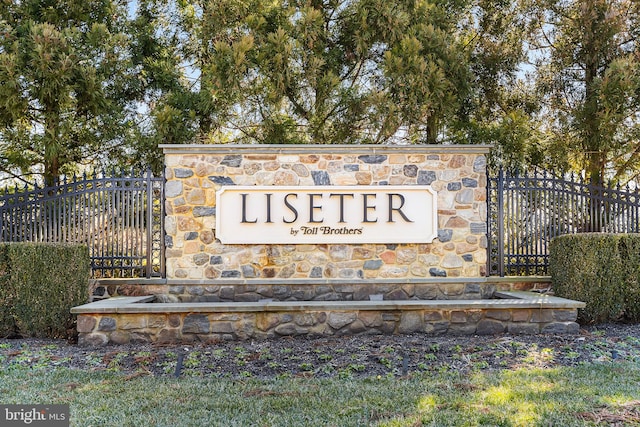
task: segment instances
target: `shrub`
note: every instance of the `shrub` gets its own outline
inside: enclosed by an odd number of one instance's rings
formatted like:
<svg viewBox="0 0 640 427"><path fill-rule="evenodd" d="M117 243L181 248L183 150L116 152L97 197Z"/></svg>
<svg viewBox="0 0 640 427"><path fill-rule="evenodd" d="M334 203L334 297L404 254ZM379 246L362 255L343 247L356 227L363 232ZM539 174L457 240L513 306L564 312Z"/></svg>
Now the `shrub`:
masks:
<svg viewBox="0 0 640 427"><path fill-rule="evenodd" d="M640 288L638 283L640 276L640 234L620 234L586 233L582 234L560 236L552 240L550 248L550 271L555 295L586 302L586 308L579 310L579 321L583 323L597 323L618 320L640 321Z"/></svg>
<svg viewBox="0 0 640 427"><path fill-rule="evenodd" d="M620 241L620 249L622 258L625 262L624 271L626 271L624 292L625 316L628 320L637 322L640 321L640 235L628 235L634 238L625 238Z"/></svg>
<svg viewBox="0 0 640 427"><path fill-rule="evenodd" d="M11 243L6 245L8 275L4 280L8 280L9 298L12 298L9 310L10 316L13 320L17 334L24 336L58 338L68 336L73 331L74 317L69 313L72 307L86 302L88 294L88 283L90 268L90 261L87 247L80 245L49 243Z"/></svg>
<svg viewBox="0 0 640 427"><path fill-rule="evenodd" d="M14 292L10 278L9 255L9 244L0 244L0 337L9 337L15 335L17 330L14 318L11 313L11 309L14 303Z"/></svg>

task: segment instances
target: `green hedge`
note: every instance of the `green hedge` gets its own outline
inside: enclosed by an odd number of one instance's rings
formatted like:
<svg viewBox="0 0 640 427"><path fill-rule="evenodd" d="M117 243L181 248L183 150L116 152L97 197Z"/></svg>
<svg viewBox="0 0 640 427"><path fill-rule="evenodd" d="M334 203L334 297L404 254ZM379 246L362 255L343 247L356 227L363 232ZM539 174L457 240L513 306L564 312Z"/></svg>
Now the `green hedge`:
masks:
<svg viewBox="0 0 640 427"><path fill-rule="evenodd" d="M550 271L555 295L586 302L586 308L580 310L578 319L582 323L597 323L620 320L640 322L640 234L620 234L586 233L585 234L565 235L553 239L550 248Z"/></svg>
<svg viewBox="0 0 640 427"><path fill-rule="evenodd" d="M86 302L88 298L88 282L90 271L90 260L87 247L81 245L46 243L2 243L0 247L0 303L3 307L0 311L0 336L18 335L22 336L55 338L68 337L74 332L74 317L69 313L72 307Z"/></svg>
<svg viewBox="0 0 640 427"><path fill-rule="evenodd" d="M15 292L11 286L9 260L9 244L0 244L0 337L8 337L16 334L17 329L14 318L11 313L11 308L13 307L15 296Z"/></svg>

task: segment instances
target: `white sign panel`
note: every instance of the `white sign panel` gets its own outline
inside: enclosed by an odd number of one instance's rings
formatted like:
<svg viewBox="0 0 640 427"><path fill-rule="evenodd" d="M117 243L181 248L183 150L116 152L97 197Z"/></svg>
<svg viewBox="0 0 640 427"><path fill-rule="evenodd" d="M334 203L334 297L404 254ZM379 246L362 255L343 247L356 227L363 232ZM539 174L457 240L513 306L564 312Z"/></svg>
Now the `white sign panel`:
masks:
<svg viewBox="0 0 640 427"><path fill-rule="evenodd" d="M359 243L431 243L437 235L437 195L429 186L224 186L216 194L216 236L223 244L301 244L334 243L348 244Z"/></svg>

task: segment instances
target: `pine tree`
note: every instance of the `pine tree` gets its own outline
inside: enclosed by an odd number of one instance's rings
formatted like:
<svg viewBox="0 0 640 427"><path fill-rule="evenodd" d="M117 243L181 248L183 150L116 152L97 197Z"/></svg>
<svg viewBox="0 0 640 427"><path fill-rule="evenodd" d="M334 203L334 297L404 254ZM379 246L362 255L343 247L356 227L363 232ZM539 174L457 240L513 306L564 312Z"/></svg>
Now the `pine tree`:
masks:
<svg viewBox="0 0 640 427"><path fill-rule="evenodd" d="M540 51L537 62L537 82L540 93L546 101L543 111L547 126L544 130L551 137L553 154L569 167L584 172L593 183L602 184L607 179L619 180L630 178L639 172L640 148L640 47L640 3L632 0L611 0L550 1L536 1L532 8L535 18L531 22L533 46Z"/></svg>
<svg viewBox="0 0 640 427"><path fill-rule="evenodd" d="M117 29L123 27L126 16L126 6L111 1L89 2L76 0L50 1L27 0L20 2L4 2L0 5L0 111L0 167L7 173L24 178L24 174L39 173L47 185L55 184L61 173L68 173L78 164L99 158L101 154L122 142L123 126L127 122L126 107L128 100L128 89L124 79L118 78L125 74L127 37Z"/></svg>
<svg viewBox="0 0 640 427"><path fill-rule="evenodd" d="M458 24L458 16L468 13L471 4L466 1L315 0L283 2L266 2L255 0L218 0L178 3L180 29L183 55L197 81L165 98L159 110L178 114L198 134L194 137L199 141L222 142L230 141L271 143L335 143L436 142L469 90L469 58Z"/></svg>

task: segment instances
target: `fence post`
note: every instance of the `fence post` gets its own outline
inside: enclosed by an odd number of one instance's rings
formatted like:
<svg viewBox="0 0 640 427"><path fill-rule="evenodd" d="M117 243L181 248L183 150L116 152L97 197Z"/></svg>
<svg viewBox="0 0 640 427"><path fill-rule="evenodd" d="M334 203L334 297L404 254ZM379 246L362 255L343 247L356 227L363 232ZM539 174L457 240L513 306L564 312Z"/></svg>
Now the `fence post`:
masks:
<svg viewBox="0 0 640 427"><path fill-rule="evenodd" d="M505 273L504 268L504 199L504 182L505 178L504 171L501 167L498 173L496 202L497 210L497 237L496 241L497 243L498 273L500 277L504 277Z"/></svg>
<svg viewBox="0 0 640 427"><path fill-rule="evenodd" d="M164 190L166 179L164 168L160 175L159 180L160 184L159 193L159 240L160 238L159 251L160 273L162 278L166 277L165 249L165 234L164 230L165 212L165 194Z"/></svg>
<svg viewBox="0 0 640 427"><path fill-rule="evenodd" d="M491 276L492 254L493 253L492 246L492 222L493 222L491 218L492 214L491 200L492 178L488 168L485 171L487 180L486 191L487 219L486 238L487 236L486 261L486 271L485 276Z"/></svg>
<svg viewBox="0 0 640 427"><path fill-rule="evenodd" d="M145 176L146 184L147 206L146 211L147 215L146 222L146 270L145 272L146 278L151 278L153 271L153 194L153 186L151 169L147 169Z"/></svg>

